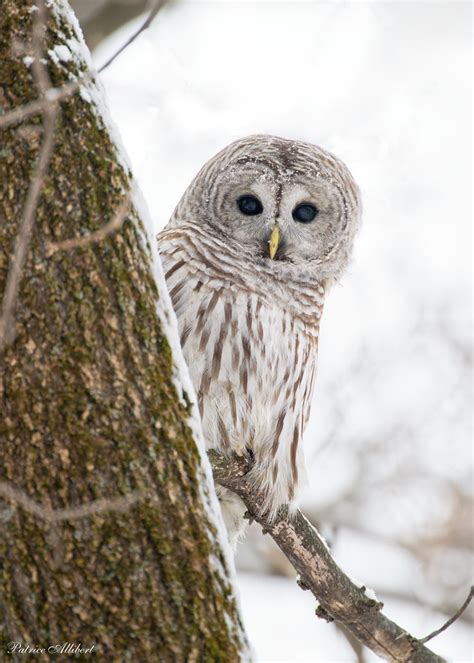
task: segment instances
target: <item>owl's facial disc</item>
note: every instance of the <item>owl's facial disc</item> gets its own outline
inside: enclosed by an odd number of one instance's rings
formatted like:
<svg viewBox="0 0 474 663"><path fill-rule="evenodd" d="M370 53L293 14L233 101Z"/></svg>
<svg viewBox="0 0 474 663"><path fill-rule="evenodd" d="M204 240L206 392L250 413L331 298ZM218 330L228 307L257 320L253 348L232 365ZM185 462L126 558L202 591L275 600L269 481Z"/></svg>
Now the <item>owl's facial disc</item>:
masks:
<svg viewBox="0 0 474 663"><path fill-rule="evenodd" d="M331 278L338 274L347 258L353 234L347 231L348 222L355 226L354 220L350 219L344 191L337 180L325 172L324 167L294 167L292 162L276 165L272 159L261 157L242 157L219 168L206 195L205 222L222 236L229 248L245 254L246 260L254 261L256 265L264 263L272 270L282 275L287 273L289 278L295 278L299 274L317 279Z"/></svg>
<svg viewBox="0 0 474 663"><path fill-rule="evenodd" d="M289 263L307 268L310 264L323 259L336 243L343 229L344 217L341 197L332 185L321 178L315 181L302 175L289 177L283 181L272 173L248 181L231 182L222 211L219 215L231 237L255 252L256 258L261 257L283 263Z"/></svg>

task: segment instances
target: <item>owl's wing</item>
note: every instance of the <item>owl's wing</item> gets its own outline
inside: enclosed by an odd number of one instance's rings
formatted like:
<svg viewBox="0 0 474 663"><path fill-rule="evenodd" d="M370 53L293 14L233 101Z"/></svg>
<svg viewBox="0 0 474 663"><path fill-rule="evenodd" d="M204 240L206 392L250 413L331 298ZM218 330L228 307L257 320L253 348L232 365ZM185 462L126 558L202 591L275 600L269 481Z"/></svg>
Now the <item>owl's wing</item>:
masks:
<svg viewBox="0 0 474 663"><path fill-rule="evenodd" d="M188 256L185 250L185 238L182 232L176 229L165 229L157 236L158 248L162 263L165 278L174 309L178 318L181 335L184 321L180 318L189 310L189 297L197 285L199 280L198 275L192 270Z"/></svg>

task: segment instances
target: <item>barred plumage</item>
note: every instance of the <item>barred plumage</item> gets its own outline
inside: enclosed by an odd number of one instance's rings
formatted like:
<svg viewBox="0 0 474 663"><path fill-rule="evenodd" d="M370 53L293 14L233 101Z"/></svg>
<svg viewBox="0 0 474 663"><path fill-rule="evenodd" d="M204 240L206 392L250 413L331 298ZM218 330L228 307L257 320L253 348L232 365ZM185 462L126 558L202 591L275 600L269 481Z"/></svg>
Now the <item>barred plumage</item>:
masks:
<svg viewBox="0 0 474 663"><path fill-rule="evenodd" d="M360 206L358 190L347 168L333 156L313 145L269 136L251 136L228 146L201 169L178 205L168 225L158 238L166 279L179 325L182 346L197 394L207 447L240 454L251 450L255 458L251 477L266 494L265 508L273 515L281 504L293 502L304 473L303 455L300 442L310 411L315 374L320 320L326 290L346 265L358 223ZM226 490L218 491L230 539L234 543L243 526L243 504ZM303 203L317 207L317 218L311 223L299 224L291 211ZM261 200L262 212L245 216L238 207L238 200L245 195ZM278 228L279 247L273 259L269 256L268 241L274 227Z"/></svg>

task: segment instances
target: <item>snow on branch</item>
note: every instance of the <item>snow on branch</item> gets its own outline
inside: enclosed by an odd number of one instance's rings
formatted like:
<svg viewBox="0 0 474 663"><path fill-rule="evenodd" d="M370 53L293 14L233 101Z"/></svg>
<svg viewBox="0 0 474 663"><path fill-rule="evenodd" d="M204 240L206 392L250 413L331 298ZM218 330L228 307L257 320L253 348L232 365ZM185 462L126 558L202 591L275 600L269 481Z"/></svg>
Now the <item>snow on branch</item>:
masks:
<svg viewBox="0 0 474 663"><path fill-rule="evenodd" d="M267 514L260 512L265 497L245 478L251 466L244 457L227 458L211 449L208 453L212 465L216 483L232 491L242 499L248 510L246 517L259 523L265 533L269 533L299 575L298 583L302 588L311 590L319 604L315 614L329 621L335 620L367 647L382 658L391 661L417 663L440 663L444 660L424 646L426 639L417 639L382 613L383 604L367 594L365 587L358 587L335 562L325 542L308 520L299 510L290 516L287 507L282 507L274 520L270 521Z"/></svg>

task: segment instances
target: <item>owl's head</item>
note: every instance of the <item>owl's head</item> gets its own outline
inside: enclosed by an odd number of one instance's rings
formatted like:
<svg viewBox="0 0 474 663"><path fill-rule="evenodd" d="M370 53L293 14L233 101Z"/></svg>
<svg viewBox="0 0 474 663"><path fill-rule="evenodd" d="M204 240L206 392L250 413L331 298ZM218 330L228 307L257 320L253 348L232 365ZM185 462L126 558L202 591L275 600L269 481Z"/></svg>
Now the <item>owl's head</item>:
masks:
<svg viewBox="0 0 474 663"><path fill-rule="evenodd" d="M245 253L245 258L267 266L282 275L286 271L293 276L303 273L320 281L332 282L341 273L348 261L360 216L360 198L358 188L346 166L331 154L312 144L265 135L255 135L236 141L222 150L203 167L194 180L182 200L185 209L193 214L193 219L207 226L233 250L240 250Z"/></svg>

